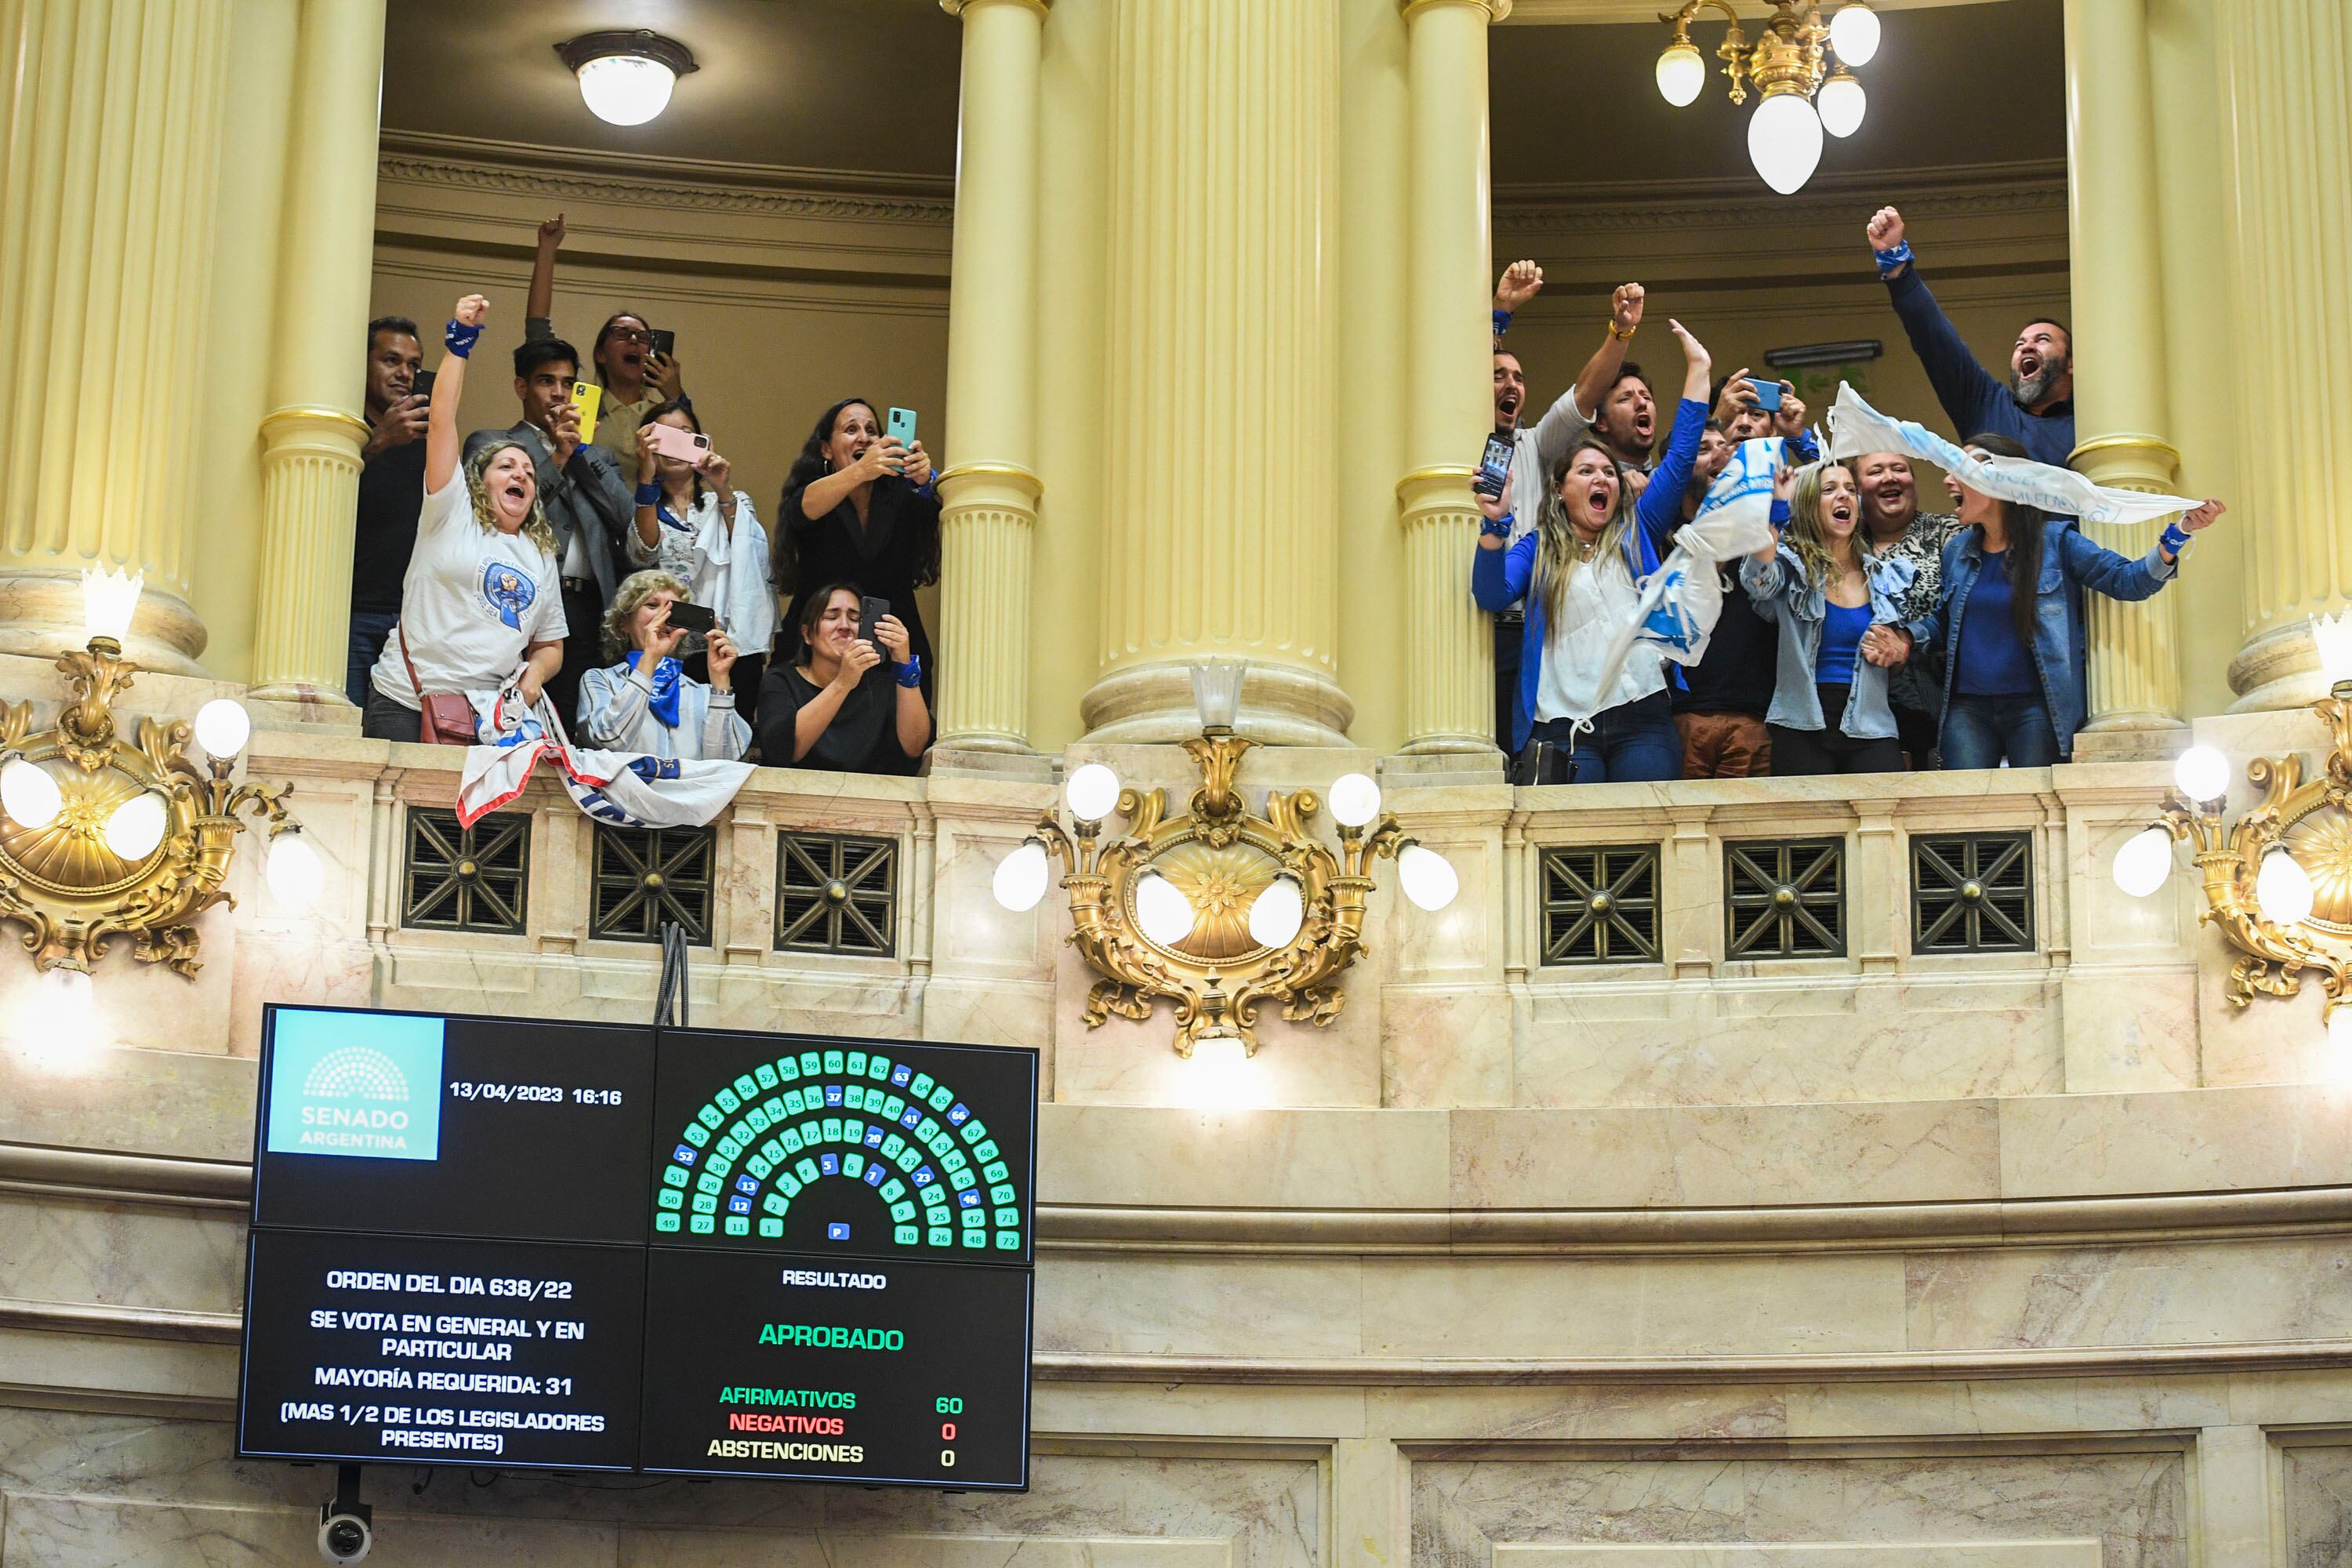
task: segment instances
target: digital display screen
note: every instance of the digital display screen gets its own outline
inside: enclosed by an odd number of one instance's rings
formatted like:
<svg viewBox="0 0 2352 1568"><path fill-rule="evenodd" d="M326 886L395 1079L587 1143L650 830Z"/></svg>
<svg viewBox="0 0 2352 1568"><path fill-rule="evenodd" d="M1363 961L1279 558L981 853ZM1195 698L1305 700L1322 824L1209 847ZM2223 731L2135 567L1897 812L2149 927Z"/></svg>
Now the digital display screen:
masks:
<svg viewBox="0 0 2352 1568"><path fill-rule="evenodd" d="M615 1469L958 1489L1025 1489L1028 1440L1037 1053L1010 1048L272 1005L265 1009L238 1426L240 1456L352 1462L462 1463L477 1468Z"/></svg>
<svg viewBox="0 0 2352 1568"><path fill-rule="evenodd" d="M646 1396L641 1468L649 1471L903 1483L963 1489L1024 1487L1028 1426L1025 1348L1030 1344L1031 1274L1026 1270L656 1248L646 1303ZM995 1346L1022 1345L1024 1360L996 1352Z"/></svg>

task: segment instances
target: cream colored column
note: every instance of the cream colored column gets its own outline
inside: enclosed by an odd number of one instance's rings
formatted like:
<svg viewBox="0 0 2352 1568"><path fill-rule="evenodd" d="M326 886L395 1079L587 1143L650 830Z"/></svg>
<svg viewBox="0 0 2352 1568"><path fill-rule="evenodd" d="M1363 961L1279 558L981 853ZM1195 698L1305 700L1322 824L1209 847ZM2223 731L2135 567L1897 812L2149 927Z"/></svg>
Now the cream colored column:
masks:
<svg viewBox="0 0 2352 1568"><path fill-rule="evenodd" d="M939 740L931 759L936 768L960 752L1027 755L1032 552L1041 486L1035 466L1038 91L1045 0L941 0L962 22L961 87L949 345L947 426L954 450L940 479L942 542Z"/></svg>
<svg viewBox="0 0 2352 1568"><path fill-rule="evenodd" d="M2229 96L2230 165L2236 198L2229 234L2240 357L2233 395L2239 415L2242 496L2230 497L2234 512L2216 526L2213 546L2245 550L2244 638L2229 674L2238 710L2294 707L2327 694L2307 620L2352 606L2352 414L2336 389L2352 355L2352 319L2341 306L2352 289L2352 193L2351 15L2340 0L2231 0L2216 10Z"/></svg>
<svg viewBox="0 0 2352 1568"><path fill-rule="evenodd" d="M0 651L47 656L84 642L78 573L89 564L143 572L146 584L125 649L147 668L194 675L206 634L188 601L196 549L185 525L197 471L194 435L202 414L201 384L186 355L202 342L214 242L212 219L227 68L229 7L212 0L0 0Z"/></svg>
<svg viewBox="0 0 2352 1568"><path fill-rule="evenodd" d="M1345 458L1334 421L1330 258L1325 242L1333 181L1337 59L1335 0L1118 0L1112 76L1108 338L1102 670L1080 706L1092 742L1172 742L1197 731L1188 666L1210 657L1249 660L1240 728L1261 742L1339 745L1353 714L1335 671L1337 502L1331 467Z"/></svg>
<svg viewBox="0 0 2352 1568"><path fill-rule="evenodd" d="M1410 181L1408 469L1396 489L1406 541L1406 752L1410 753L1493 753L1493 649L1489 619L1472 602L1470 578L1480 518L1469 489L1473 459L1493 422L1490 374L1489 184L1486 37L1489 22L1507 13L1509 0L1406 0L1412 154Z"/></svg>
<svg viewBox="0 0 2352 1568"><path fill-rule="evenodd" d="M343 705L356 502L363 445L364 326L369 317L384 0L309 0L304 6L292 120L293 158L280 226L280 278L285 280L273 369L273 410L262 424L264 481L262 553L252 678L255 696Z"/></svg>
<svg viewBox="0 0 2352 1568"><path fill-rule="evenodd" d="M2170 444L2153 111L2144 0L2065 0L2065 26L2069 153L2070 235L2077 439L2073 464L2103 485L2152 492L2172 491L2179 456ZM2187 731L2180 719L2177 595L2168 591L2136 605L2089 595L2086 724L2074 747L2080 761L2168 754L2185 745ZM2161 524L2083 525L2087 536L2127 557L2145 555Z"/></svg>

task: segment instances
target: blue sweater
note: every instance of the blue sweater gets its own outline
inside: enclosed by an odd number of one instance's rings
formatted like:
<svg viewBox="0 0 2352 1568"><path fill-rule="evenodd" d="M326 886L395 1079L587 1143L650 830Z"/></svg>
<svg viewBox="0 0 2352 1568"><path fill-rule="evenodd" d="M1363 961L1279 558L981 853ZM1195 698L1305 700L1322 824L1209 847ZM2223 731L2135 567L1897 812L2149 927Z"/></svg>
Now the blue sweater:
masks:
<svg viewBox="0 0 2352 1568"><path fill-rule="evenodd" d="M1523 751L1532 731L1533 719L1549 639L1542 603L1530 595L1539 532L1531 531L1507 551L1474 547L1473 593L1480 607L1493 613L1528 598L1514 710L1512 751ZM1707 404L1685 398L1680 402L1668 444L1635 508L1635 523L1626 542L1625 561L1636 582L1657 568L1670 547L1671 535L1680 524L1682 503L1709 411Z"/></svg>
<svg viewBox="0 0 2352 1568"><path fill-rule="evenodd" d="M2018 403L2006 384L1982 367L1939 307L1914 263L1887 283L1891 300L1939 402L1961 441L1979 433L1999 433L2018 440L2034 460L2066 468L2075 445L2075 421L2072 401L2060 401L2047 415L2032 415Z"/></svg>

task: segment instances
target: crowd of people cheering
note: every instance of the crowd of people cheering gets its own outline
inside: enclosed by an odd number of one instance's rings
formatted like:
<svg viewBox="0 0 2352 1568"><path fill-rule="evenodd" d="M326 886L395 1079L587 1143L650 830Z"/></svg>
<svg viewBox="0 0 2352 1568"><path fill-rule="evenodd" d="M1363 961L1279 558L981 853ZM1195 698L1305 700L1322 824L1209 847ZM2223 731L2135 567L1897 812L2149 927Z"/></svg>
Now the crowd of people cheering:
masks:
<svg viewBox="0 0 2352 1568"><path fill-rule="evenodd" d="M1522 784L1612 782L2047 764L2067 759L2085 715L2085 594L2142 600L2176 574L2186 542L2224 510L2211 500L2185 514L2136 561L2097 546L2071 521L1946 479L1951 510L1926 510L1906 453L1826 458L1794 384L1737 371L1718 380L1698 338L1672 321L1684 374L1663 441L1652 382L1629 353L1648 304L1638 283L1613 290L1602 340L1565 392L1530 421L1527 375L1503 334L1543 281L1533 261L1504 271L1495 298L1494 410L1507 473L1480 488L1474 596L1494 616L1496 736ZM489 309L479 294L457 302L430 375L417 323L388 315L368 323L367 442L358 500L347 689L371 737L401 741L467 739L436 700L502 689L551 707L580 744L663 758L716 758L874 773L914 773L932 738L935 668L915 593L940 575L940 505L930 456L887 428L871 400L845 397L819 414L792 467L772 525L763 523L686 391L674 339L627 310L604 321L584 360L551 321L561 216L541 225L521 342L511 351L516 423L460 436L456 408ZM2072 339L2062 322L2038 318L2018 332L2006 382L1981 366L1933 299L1892 207L1871 218L1865 237L1911 345L1969 453L2064 465L2074 449ZM1743 442L1781 437L1769 545L1721 569L1722 607L1700 658L1682 664L1640 647L1612 673L1607 650Z"/></svg>

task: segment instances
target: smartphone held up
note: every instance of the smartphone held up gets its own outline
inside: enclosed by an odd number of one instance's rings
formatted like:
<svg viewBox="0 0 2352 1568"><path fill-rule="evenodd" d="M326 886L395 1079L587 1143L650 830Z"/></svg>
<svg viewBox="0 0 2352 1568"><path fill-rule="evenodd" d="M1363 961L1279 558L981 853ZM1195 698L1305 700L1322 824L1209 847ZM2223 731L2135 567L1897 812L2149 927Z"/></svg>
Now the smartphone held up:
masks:
<svg viewBox="0 0 2352 1568"><path fill-rule="evenodd" d="M1499 430L1487 437L1472 488L1478 493L1497 498L1503 495L1515 451L1515 445L1508 433Z"/></svg>

